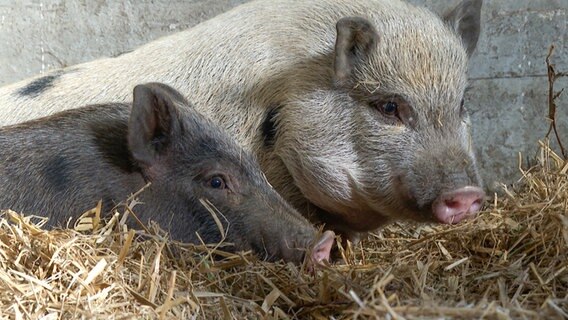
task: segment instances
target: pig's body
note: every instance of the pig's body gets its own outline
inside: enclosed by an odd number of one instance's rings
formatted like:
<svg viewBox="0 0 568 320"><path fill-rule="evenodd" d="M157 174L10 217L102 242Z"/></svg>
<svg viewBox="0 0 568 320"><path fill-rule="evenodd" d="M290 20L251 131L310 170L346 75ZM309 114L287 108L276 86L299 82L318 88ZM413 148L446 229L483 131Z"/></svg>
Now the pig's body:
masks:
<svg viewBox="0 0 568 320"><path fill-rule="evenodd" d="M456 222L477 211L483 196L467 128L467 115L459 108L466 85L467 59L478 41L480 0L466 0L443 21L433 13L396 0L309 0L287 0L283 1L253 1L188 30L150 43L134 51L115 58L103 59L67 68L38 78L17 83L0 90L0 125L19 122L85 104L130 100L130 88L136 83L158 81L172 85L191 98L198 110L229 131L241 145L255 153L271 184L289 201L314 222L325 222L329 227L347 234L374 229L392 220L407 219L426 221ZM387 101L396 98L401 107L393 114L382 112Z"/></svg>
<svg viewBox="0 0 568 320"><path fill-rule="evenodd" d="M300 262L305 251L315 239L316 230L309 222L283 200L267 182L254 158L240 148L226 134L207 121L187 104L174 90L160 84L138 85L135 91L133 108L125 104L96 105L59 113L52 116L0 129L0 209L11 209L26 213L47 216L49 225L64 225L95 205L101 198L106 212L151 181L150 186L139 195L140 205L135 206L134 211L143 224L154 219L178 241L216 243L224 238L211 213L199 200L209 201L210 206L219 210L217 214L227 233L225 238L240 250L252 250L269 258ZM314 259L327 258L333 240L332 233L323 238L325 247ZM135 220L131 219L132 227L139 227Z"/></svg>
<svg viewBox="0 0 568 320"><path fill-rule="evenodd" d="M104 211L108 212L113 206L124 200L132 193L142 188L146 183L131 159L126 141L127 122L131 107L123 104L114 104L81 108L30 122L0 129L0 209L12 209L17 211L49 216L48 224L52 226L57 224L62 225L94 206L98 200L103 200Z"/></svg>

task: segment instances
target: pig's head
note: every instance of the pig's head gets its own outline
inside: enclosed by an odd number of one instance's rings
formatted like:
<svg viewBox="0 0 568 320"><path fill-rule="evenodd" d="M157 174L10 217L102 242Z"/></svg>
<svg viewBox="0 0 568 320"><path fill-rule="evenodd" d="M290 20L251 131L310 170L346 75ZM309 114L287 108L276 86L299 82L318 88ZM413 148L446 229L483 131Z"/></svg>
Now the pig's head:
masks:
<svg viewBox="0 0 568 320"><path fill-rule="evenodd" d="M481 0L466 0L446 15L443 21L428 11L409 7L412 14L395 10L372 14L367 17L346 17L339 20L336 27L337 33L330 73L330 87L314 90L297 98L297 104L283 107L274 121L279 125L275 147L304 195L313 203L333 215L322 219L339 231L368 231L394 220L407 219L422 222L456 223L474 214L480 209L484 196L469 133L469 119L464 103L464 94L467 84L468 59L475 47L479 35Z"/></svg>
<svg viewBox="0 0 568 320"><path fill-rule="evenodd" d="M334 241L334 234L328 231L316 239L316 229L302 216L283 200L269 184L252 156L241 148L224 132L195 111L179 93L170 87L156 82L135 86L133 104L128 126L128 143L130 151L146 180L152 182L151 191L143 200L152 212L152 218L166 225L174 237L186 241L216 243L223 239L234 244L237 250L252 250L269 259L282 259L299 263L310 248L312 262L329 258L329 253Z"/></svg>

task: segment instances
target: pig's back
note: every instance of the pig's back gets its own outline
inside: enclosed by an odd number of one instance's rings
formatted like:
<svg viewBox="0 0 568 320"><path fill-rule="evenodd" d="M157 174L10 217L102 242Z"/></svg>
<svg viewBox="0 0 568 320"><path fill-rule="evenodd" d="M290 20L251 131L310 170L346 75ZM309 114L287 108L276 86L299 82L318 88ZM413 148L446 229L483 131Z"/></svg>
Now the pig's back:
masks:
<svg viewBox="0 0 568 320"><path fill-rule="evenodd" d="M211 118L239 137L245 146L251 142L250 132L256 131L261 120L257 115L270 105L288 99L292 88L305 87L313 82L324 81L332 76L332 56L335 38L335 25L338 19L344 16L380 16L388 13L410 14L409 6L399 1L381 1L365 0L353 1L331 0L288 0L284 1L255 1L245 4L185 31L152 42L134 51L115 58L106 58L75 66L30 80L26 80L0 89L0 113L6 116L0 117L0 125L7 125L35 118L80 105L112 102L130 102L132 89L136 84L150 82L166 83L179 90L204 114Z"/></svg>
<svg viewBox="0 0 568 320"><path fill-rule="evenodd" d="M136 173L128 163L128 151L126 147L126 124L129 108L125 105L109 105L88 107L69 111L18 125L0 129L0 209L10 209L21 212L50 217L49 225L64 224L70 217L74 217L95 206L98 200L102 200L106 207L112 207L113 203L123 200L130 193L133 185L144 185L140 175Z"/></svg>

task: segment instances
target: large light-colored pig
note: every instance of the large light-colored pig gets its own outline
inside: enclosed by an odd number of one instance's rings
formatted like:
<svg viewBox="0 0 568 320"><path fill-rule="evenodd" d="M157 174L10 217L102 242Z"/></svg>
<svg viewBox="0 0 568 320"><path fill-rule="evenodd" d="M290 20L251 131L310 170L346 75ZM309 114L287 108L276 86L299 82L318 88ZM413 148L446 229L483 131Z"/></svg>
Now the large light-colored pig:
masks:
<svg viewBox="0 0 568 320"><path fill-rule="evenodd" d="M348 235L377 228L391 221L401 219L455 223L478 211L484 197L468 130L468 117L463 101L467 80L468 57L474 50L479 35L481 0L464 0L442 18L427 10L396 0L284 0L250 2L186 31L152 42L134 51L115 58L103 59L71 67L5 87L0 92L0 125L15 123L86 104L130 100L130 91L134 84L155 81L172 85L193 101L198 109L230 132L244 146L256 154L271 184L288 200L314 222L323 222L330 228Z"/></svg>

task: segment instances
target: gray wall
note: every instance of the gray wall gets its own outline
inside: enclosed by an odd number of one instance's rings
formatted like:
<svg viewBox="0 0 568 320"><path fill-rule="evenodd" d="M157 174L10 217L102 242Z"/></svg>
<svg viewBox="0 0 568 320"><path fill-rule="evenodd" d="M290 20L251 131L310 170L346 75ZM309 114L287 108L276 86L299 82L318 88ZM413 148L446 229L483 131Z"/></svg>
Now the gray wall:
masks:
<svg viewBox="0 0 568 320"><path fill-rule="evenodd" d="M472 88L468 93L466 101L472 115L473 127L482 173L489 188L497 181L512 182L518 177L517 162L519 151L526 157L534 156L536 149L536 141L547 132L547 84L545 58L549 45L555 43L556 49L553 61L559 70L568 71L568 0L486 0L482 18L483 30L477 51L471 61L470 73ZM140 0L134 1L90 0L0 0L0 86L55 68L67 66L105 56L112 56L132 49L155 38L184 29L246 1L242 0ZM559 101L558 118L565 144L568 144L568 89ZM458 0L410 0L441 13ZM557 89L568 87L568 78L558 80Z"/></svg>

